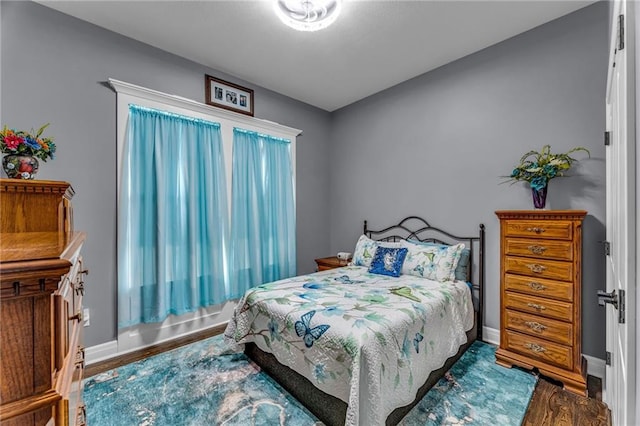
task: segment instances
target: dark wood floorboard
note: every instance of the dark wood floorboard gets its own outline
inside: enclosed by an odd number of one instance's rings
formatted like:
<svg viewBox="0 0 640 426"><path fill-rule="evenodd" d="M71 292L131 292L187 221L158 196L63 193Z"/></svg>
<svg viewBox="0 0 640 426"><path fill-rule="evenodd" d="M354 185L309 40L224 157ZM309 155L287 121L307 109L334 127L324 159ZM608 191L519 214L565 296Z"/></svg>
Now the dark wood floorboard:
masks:
<svg viewBox="0 0 640 426"><path fill-rule="evenodd" d="M576 395L564 390L559 386L541 376L538 382L521 426L610 426L610 416L608 408L601 400L601 393L602 385L600 379L589 376L588 387L589 398ZM85 377L89 377L145 358L223 333L227 324L202 331L167 342L158 344L105 361L89 365L85 369Z"/></svg>
<svg viewBox="0 0 640 426"><path fill-rule="evenodd" d="M601 380L589 375L588 380L588 389L589 397L583 397L569 392L541 376L537 384L525 417L521 426L610 426L610 415L608 407L601 400Z"/></svg>
<svg viewBox="0 0 640 426"><path fill-rule="evenodd" d="M84 377L87 378L121 366L127 364L170 350L223 333L226 327L226 323L221 325L193 333L170 341L157 344L126 354L93 364L88 365L84 371Z"/></svg>

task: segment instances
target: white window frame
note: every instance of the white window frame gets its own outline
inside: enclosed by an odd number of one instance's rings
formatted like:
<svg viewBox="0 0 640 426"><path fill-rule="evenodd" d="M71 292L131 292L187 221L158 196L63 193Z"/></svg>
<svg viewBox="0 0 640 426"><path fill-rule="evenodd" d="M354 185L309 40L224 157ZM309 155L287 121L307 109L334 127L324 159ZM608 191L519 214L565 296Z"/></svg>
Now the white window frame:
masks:
<svg viewBox="0 0 640 426"><path fill-rule="evenodd" d="M129 104L133 104L215 122L220 124L226 173L228 208L231 209L233 128L236 127L290 140L294 181L294 201L295 203L296 151L296 137L302 134L301 130L211 106L186 98L161 92L110 78L108 82L117 93L117 201L119 206L124 146L127 133ZM228 302L223 304L200 309L195 312L179 316L170 316L159 324L141 324L118 331L116 350L101 354L100 359L86 360L90 363L109 358L192 333L227 322L232 314L235 302Z"/></svg>

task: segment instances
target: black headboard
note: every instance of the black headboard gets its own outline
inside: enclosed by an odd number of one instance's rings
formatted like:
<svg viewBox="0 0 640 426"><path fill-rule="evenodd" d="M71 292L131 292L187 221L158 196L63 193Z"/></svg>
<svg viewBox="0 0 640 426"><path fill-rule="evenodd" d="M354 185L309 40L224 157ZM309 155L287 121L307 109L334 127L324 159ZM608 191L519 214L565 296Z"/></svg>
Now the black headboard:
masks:
<svg viewBox="0 0 640 426"><path fill-rule="evenodd" d="M463 243L470 251L469 273L474 289L477 293L476 301L477 305L477 339L482 341L485 271L484 251L485 247L485 224L479 224L479 232L477 236L467 237L462 237L432 226L425 220L416 216L410 216L402 219L399 223L380 230L369 230L367 220L364 221L364 234L371 239L381 241L396 241L410 239L426 242L449 244ZM477 279L474 273L474 265L476 261L478 268Z"/></svg>

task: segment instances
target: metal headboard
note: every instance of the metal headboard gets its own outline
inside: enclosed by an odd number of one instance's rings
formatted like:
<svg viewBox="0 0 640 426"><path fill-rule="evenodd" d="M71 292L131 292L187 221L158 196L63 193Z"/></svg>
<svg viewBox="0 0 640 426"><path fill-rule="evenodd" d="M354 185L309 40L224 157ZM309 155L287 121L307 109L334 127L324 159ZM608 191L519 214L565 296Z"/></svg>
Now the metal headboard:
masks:
<svg viewBox="0 0 640 426"><path fill-rule="evenodd" d="M468 237L461 237L432 226L425 220L416 216L410 216L402 219L399 223L380 230L369 230L367 220L364 221L364 234L371 239L381 241L395 241L411 239L426 242L445 244L451 244L464 243L470 251L469 276L472 281L473 289L478 292L477 301L477 339L482 341L485 272L485 262L484 258L485 244L485 225L480 223L478 236ZM477 253L478 275L477 284L474 279L473 268Z"/></svg>

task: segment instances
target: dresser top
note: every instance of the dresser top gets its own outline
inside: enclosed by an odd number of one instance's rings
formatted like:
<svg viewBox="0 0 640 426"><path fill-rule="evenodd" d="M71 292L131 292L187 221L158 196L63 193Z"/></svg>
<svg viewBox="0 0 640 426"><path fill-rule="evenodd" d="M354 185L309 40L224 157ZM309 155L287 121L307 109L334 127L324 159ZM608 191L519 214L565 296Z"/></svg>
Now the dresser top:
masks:
<svg viewBox="0 0 640 426"><path fill-rule="evenodd" d="M33 180L11 179L2 178L0 181L0 192L5 193L25 192L32 193L57 193L64 194L67 198L71 199L75 193L70 183L62 181L38 180Z"/></svg>
<svg viewBox="0 0 640 426"><path fill-rule="evenodd" d="M541 209L539 210L506 210L496 211L495 214L501 219L515 218L520 219L524 219L529 218L538 220L543 219L552 219L556 220L561 219L583 219L588 212L584 210L547 210Z"/></svg>

